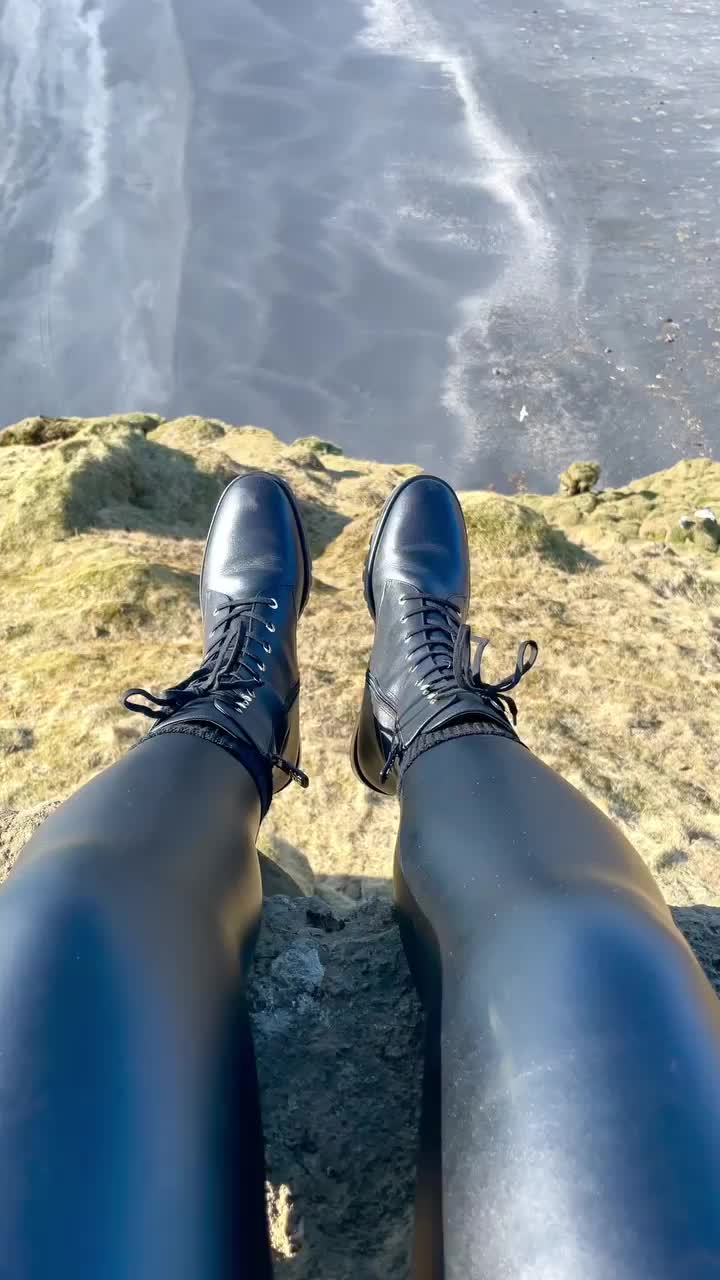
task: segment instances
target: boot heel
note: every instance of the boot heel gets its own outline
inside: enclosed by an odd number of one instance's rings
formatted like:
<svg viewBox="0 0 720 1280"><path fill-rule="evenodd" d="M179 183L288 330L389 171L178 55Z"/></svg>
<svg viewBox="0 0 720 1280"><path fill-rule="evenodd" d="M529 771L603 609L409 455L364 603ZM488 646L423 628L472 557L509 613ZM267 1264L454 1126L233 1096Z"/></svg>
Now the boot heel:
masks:
<svg viewBox="0 0 720 1280"><path fill-rule="evenodd" d="M358 780L377 793L388 796L397 794L396 779L391 775L384 785L378 785L367 776L363 764L373 777L379 778L385 762L385 754L378 739L370 691L366 683L361 707L352 742L351 757L353 770Z"/></svg>

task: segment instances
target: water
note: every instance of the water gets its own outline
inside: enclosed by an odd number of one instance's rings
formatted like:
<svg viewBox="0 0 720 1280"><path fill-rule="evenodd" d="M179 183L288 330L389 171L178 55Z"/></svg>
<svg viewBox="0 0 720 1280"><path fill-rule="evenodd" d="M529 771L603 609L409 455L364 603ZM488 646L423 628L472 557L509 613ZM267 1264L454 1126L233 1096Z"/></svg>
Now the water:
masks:
<svg viewBox="0 0 720 1280"><path fill-rule="evenodd" d="M684 4L671 0L553 3L483 0L203 0L0 0L0 420L7 422L35 413L88 415L130 409L200 414L267 425L287 439L310 432L328 436L359 455L418 462L461 484L552 486L559 469L578 456L602 458L606 479L618 481L719 447L720 293L717 268L720 153L720 28L715 0Z"/></svg>

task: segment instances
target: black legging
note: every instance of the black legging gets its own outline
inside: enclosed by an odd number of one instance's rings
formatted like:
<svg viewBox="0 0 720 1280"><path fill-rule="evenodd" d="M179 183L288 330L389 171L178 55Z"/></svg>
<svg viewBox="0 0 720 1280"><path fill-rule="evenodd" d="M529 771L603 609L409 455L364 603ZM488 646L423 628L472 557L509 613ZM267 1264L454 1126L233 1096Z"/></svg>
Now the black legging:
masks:
<svg viewBox="0 0 720 1280"><path fill-rule="evenodd" d="M405 945L427 1009L428 1041L414 1275L425 1280L695 1280L720 1274L720 1019L715 999L639 857L606 819L523 747L502 738L472 736L443 743L414 761L404 779L395 877ZM32 837L0 898L0 1276L13 1280L265 1280L270 1275L257 1085L242 987L261 912L261 887L255 847L260 807L253 782L237 760L212 743L184 734L145 741L65 803Z"/></svg>

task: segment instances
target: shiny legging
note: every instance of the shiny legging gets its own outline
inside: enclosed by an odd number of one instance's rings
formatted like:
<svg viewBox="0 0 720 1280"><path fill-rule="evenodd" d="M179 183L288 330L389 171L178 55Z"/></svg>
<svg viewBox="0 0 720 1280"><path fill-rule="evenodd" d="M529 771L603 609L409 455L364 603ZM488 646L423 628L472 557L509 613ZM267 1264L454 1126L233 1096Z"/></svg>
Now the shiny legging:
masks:
<svg viewBox="0 0 720 1280"><path fill-rule="evenodd" d="M426 1076L412 1274L419 1280L691 1280L720 1275L720 1018L715 998L637 855L608 821L523 747L499 737L469 736L440 744L417 759L404 776L395 886L405 947L427 1012ZM0 1277L12 1280L267 1280L271 1273L263 1204L263 1162L257 1086L243 990L260 914L261 888L255 845L260 813L255 786L241 764L215 744L186 734L146 741L66 802L33 836L0 897Z"/></svg>

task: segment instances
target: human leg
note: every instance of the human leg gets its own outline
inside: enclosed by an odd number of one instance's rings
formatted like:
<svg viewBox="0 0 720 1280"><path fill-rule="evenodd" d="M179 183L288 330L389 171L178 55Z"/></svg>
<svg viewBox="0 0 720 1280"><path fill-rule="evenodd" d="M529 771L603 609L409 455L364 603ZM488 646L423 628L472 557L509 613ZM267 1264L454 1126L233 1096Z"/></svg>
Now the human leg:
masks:
<svg viewBox="0 0 720 1280"><path fill-rule="evenodd" d="M18 1280L42 1280L57 1274L113 1280L220 1280L271 1275L264 1213L262 1147L254 1059L242 988L259 921L262 894L254 839L273 792L301 773L295 628L310 586L309 560L297 509L286 485L257 473L232 482L218 506L207 543L200 587L206 646L201 667L160 698L144 695L157 709L125 699L156 721L147 739L66 802L31 839L0 898L0 1175L4 1192L0 1224L0 1273Z"/></svg>
<svg viewBox="0 0 720 1280"><path fill-rule="evenodd" d="M4 1191L0 1228L0 1273L35 1280L57 1274L125 1280L167 1276L190 1279L271 1276L264 1218L262 1145L256 1078L242 988L260 918L261 888L255 841L261 806L254 780L231 754L198 736L171 734L147 740L69 799L34 835L0 896L0 1181Z"/></svg>
<svg viewBox="0 0 720 1280"><path fill-rule="evenodd" d="M571 787L517 743L499 737L474 735L445 742L418 757L403 777L395 882L404 943L429 1014L428 1073L414 1271L415 1280L553 1276L553 1280L626 1280L645 1274L661 1280L700 1280L720 1274L720 1015L716 998L665 906L643 862L611 823Z"/></svg>
<svg viewBox="0 0 720 1280"><path fill-rule="evenodd" d="M715 999L638 855L604 816L523 747L514 731L511 691L535 659L536 645L521 645L515 674L493 686L481 677L482 642L473 662L466 619L470 588L467 544L462 512L448 485L422 475L402 484L386 506L371 544L365 575L366 597L376 624L363 704L353 744L353 762L362 782L387 795L401 791L401 822L396 859L396 893L405 947L427 1014L426 1067L413 1280L546 1280L624 1280L647 1274L669 1280L720 1275L720 1235L715 1208L720 1190L720 1020Z"/></svg>

